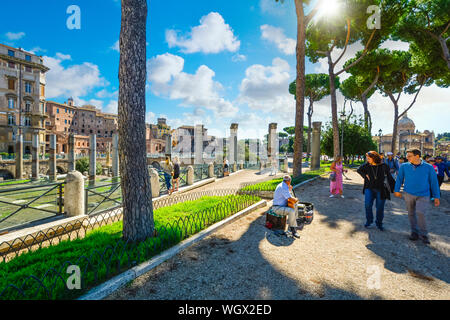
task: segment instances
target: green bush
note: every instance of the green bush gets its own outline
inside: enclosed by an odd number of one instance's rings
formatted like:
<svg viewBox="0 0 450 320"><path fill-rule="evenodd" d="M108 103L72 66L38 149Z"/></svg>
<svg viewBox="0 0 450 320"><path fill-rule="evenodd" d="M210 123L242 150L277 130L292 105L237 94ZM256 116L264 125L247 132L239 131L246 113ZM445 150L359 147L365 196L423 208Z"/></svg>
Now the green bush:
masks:
<svg viewBox="0 0 450 320"><path fill-rule="evenodd" d="M8 284L13 284L19 288L25 283L24 291L28 294L25 299L49 299L46 290L30 277L32 275L39 279L46 288L53 288L50 299L70 299L78 297L97 284L137 264L147 260L153 256L172 246L189 236L230 215L235 213L260 200L258 197L249 195L232 195L223 197L203 197L194 201L189 201L158 209L154 211L155 227L159 236L150 238L142 242L132 244L121 241L123 222L121 221L88 232L84 238L71 241L67 240L55 245L30 252L24 253L8 262L0 263L0 299L24 299L17 291L10 287L2 294ZM79 265L83 280L83 290L67 290L66 281L69 276L66 272L68 265ZM188 225L184 224L189 221Z"/></svg>
<svg viewBox="0 0 450 320"><path fill-rule="evenodd" d="M88 157L84 157L79 159L76 161L76 170L82 173L87 172L89 172L89 159ZM98 161L96 164L96 173L97 175L101 175L102 173L102 166Z"/></svg>

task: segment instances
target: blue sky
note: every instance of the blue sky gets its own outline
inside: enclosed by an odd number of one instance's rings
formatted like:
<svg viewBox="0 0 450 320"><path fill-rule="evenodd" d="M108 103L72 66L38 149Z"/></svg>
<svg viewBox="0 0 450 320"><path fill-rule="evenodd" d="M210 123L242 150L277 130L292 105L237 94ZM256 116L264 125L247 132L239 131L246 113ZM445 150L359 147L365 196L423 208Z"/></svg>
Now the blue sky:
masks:
<svg viewBox="0 0 450 320"><path fill-rule="evenodd" d="M226 1L208 0L185 1L175 0L151 0L149 4L147 31L148 86L147 95L147 120L154 123L159 116L166 116L171 126L205 124L211 134L222 136L227 135L230 124L235 121L240 124L238 133L242 137L260 137L267 132L268 123L277 122L280 128L294 124L294 101L287 91L287 86L295 77L295 57L296 19L293 1L286 0L283 5L272 0L232 0ZM117 106L119 53L115 48L120 32L120 0L99 0L95 1L77 0L47 0L37 1L27 0L22 3L20 17L8 13L17 11L16 2L5 2L0 13L0 43L24 48L44 57L45 62L51 69L47 75L47 99L62 102L72 95L77 104L93 104L109 112L116 112ZM419 130L433 129L437 132L448 131L448 125L436 113L449 115L449 90L432 87L423 91L409 115L415 122ZM377 95L372 100L374 129L382 128L384 132L392 132L392 107L388 99ZM74 4L81 8L81 30L69 30L66 26L67 8ZM313 120L328 122L330 106L329 97L317 104ZM307 61L306 73L326 72L326 66L323 60L314 65ZM405 44L392 42L384 45L390 48L408 48ZM346 54L349 58L360 48L355 44ZM338 101L342 105L343 98L338 94ZM409 97L405 97L404 105L408 105ZM358 105L356 112L362 112L362 107ZM435 114L428 112L429 108L434 108Z"/></svg>

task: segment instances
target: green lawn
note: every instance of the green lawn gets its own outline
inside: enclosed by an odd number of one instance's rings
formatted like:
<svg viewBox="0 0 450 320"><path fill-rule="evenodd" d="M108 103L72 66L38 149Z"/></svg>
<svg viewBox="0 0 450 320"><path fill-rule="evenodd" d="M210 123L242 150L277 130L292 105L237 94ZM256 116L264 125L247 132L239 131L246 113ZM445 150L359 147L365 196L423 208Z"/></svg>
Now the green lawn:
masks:
<svg viewBox="0 0 450 320"><path fill-rule="evenodd" d="M143 242L131 244L121 240L123 225L121 221L90 231L84 238L70 241L65 241L53 246L22 254L8 262L0 263L0 299L24 299L14 289L9 288L2 295L2 291L10 283L20 288L24 284L24 290L27 294L26 299L48 299L47 293L37 281L28 277L33 275L42 281L47 288L54 288L49 296L53 299L68 299L78 297L89 288L137 264L146 260L181 241L185 238L259 201L259 197L246 195L231 195L223 197L203 197L194 201L189 201L158 209L154 211L155 226L158 233L157 237L150 238ZM66 290L67 265L79 265L83 276L83 290Z"/></svg>

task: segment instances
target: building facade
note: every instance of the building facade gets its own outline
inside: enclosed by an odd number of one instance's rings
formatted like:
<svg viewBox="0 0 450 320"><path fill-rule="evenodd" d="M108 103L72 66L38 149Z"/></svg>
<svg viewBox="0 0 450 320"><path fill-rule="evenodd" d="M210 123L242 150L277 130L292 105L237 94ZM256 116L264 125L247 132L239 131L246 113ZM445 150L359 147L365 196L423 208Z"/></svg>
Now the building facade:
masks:
<svg viewBox="0 0 450 320"><path fill-rule="evenodd" d="M0 153L15 153L16 136L21 133L23 136L23 145L25 154L31 153L32 139L32 135L39 135L40 144L39 149L40 154L45 154L45 143L46 139L45 130L45 124L46 116L44 111L45 99L45 84L46 86L45 73L50 69L43 64L43 58L23 50L19 48L15 48L0 44Z"/></svg>
<svg viewBox="0 0 450 320"><path fill-rule="evenodd" d="M402 154L406 154L406 150L410 148L416 148L420 150L422 154L435 155L436 148L435 147L435 136L434 131L425 130L424 132L419 132L416 127L413 121L405 114L398 122L398 134L396 138L396 142L397 150L391 151L392 133L385 135L372 137L378 142L380 152L386 153L390 151L395 154L399 152Z"/></svg>
<svg viewBox="0 0 450 320"><path fill-rule="evenodd" d="M75 153L79 155L89 155L89 137L94 134L96 135L97 148L97 152L102 153L106 153L108 148L112 143L112 135L118 132L118 120L117 115L105 113L91 105L85 105L81 107L75 106L71 97L63 104L52 101L47 101L45 105L45 112L48 117L45 124L47 130L47 134L56 134L57 138L57 153L68 153L69 134L73 134L75 138ZM49 139L47 139L47 149L49 146Z"/></svg>

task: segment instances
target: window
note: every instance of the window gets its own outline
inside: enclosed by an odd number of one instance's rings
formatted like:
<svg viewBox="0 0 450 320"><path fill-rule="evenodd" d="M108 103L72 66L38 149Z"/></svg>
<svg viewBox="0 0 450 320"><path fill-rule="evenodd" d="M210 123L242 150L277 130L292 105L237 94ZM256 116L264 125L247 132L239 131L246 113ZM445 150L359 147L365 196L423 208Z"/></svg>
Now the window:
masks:
<svg viewBox="0 0 450 320"><path fill-rule="evenodd" d="M31 87L32 87L30 82L25 82L25 92L27 93L31 93Z"/></svg>
<svg viewBox="0 0 450 320"><path fill-rule="evenodd" d="M15 80L13 79L8 79L8 89L11 90L15 90Z"/></svg>
<svg viewBox="0 0 450 320"><path fill-rule="evenodd" d="M14 115L10 114L8 114L8 125L15 125L15 119Z"/></svg>
<svg viewBox="0 0 450 320"><path fill-rule="evenodd" d="M31 73L32 72L32 68L28 66L25 66L25 70L26 72L30 72Z"/></svg>
<svg viewBox="0 0 450 320"><path fill-rule="evenodd" d="M67 124L67 119L65 119L65 124Z"/></svg>
<svg viewBox="0 0 450 320"><path fill-rule="evenodd" d="M83 133L86 131L83 129L80 131Z"/></svg>
<svg viewBox="0 0 450 320"><path fill-rule="evenodd" d="M31 106L30 102L26 102L25 108L25 112L31 112Z"/></svg>
<svg viewBox="0 0 450 320"><path fill-rule="evenodd" d="M31 56L29 55L25 55L25 60L31 62Z"/></svg>
<svg viewBox="0 0 450 320"><path fill-rule="evenodd" d="M13 98L8 98L8 108L12 109L15 108L15 99Z"/></svg>
<svg viewBox="0 0 450 320"><path fill-rule="evenodd" d="M93 132L93 130L90 130L91 135Z"/></svg>
<svg viewBox="0 0 450 320"><path fill-rule="evenodd" d="M8 67L11 68L15 69L15 63L11 62L8 62Z"/></svg>
<svg viewBox="0 0 450 320"><path fill-rule="evenodd" d="M43 113L44 113L44 103L40 103L40 112Z"/></svg>
<svg viewBox="0 0 450 320"><path fill-rule="evenodd" d="M25 117L25 124L23 125L27 126L31 126L31 121L30 117Z"/></svg>
<svg viewBox="0 0 450 320"><path fill-rule="evenodd" d="M14 57L15 56L15 52L12 50L8 50L8 54L9 56Z"/></svg>
<svg viewBox="0 0 450 320"><path fill-rule="evenodd" d="M68 120L69 125L70 124L70 120Z"/></svg>
<svg viewBox="0 0 450 320"><path fill-rule="evenodd" d="M57 113L59 114L59 109L57 107L56 112Z"/></svg>

